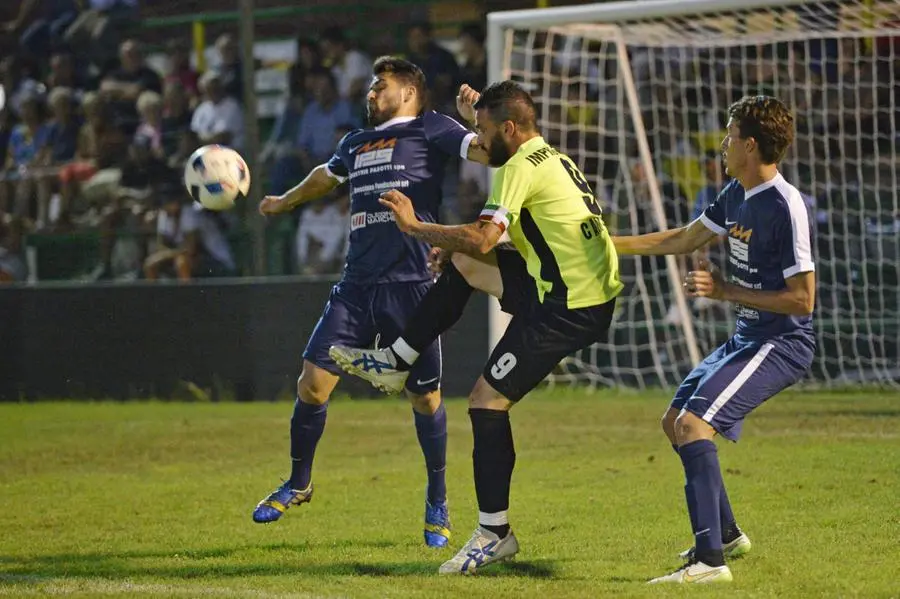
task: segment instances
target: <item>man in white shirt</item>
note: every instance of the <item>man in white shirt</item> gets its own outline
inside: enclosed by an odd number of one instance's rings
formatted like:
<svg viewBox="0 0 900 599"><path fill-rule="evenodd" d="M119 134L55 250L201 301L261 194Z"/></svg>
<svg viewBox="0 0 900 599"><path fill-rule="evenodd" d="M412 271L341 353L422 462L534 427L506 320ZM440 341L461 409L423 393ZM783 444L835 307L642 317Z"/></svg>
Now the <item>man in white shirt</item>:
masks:
<svg viewBox="0 0 900 599"><path fill-rule="evenodd" d="M362 98L371 77L372 60L360 51L348 48L342 29L338 27L331 27L324 32L321 41L321 49L326 65L330 66L335 79L340 97L353 102Z"/></svg>
<svg viewBox="0 0 900 599"><path fill-rule="evenodd" d="M244 117L241 107L235 99L225 95L220 76L216 71L210 70L205 73L200 81L200 87L206 99L196 108L191 121L191 129L198 137L201 144L221 144L240 150L244 147Z"/></svg>

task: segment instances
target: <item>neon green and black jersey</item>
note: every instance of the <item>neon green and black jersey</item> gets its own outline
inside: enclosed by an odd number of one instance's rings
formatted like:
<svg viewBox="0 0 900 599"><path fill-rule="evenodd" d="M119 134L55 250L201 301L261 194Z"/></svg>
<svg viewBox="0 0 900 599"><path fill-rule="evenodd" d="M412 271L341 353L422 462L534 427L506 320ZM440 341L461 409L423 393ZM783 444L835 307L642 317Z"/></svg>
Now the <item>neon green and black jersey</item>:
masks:
<svg viewBox="0 0 900 599"><path fill-rule="evenodd" d="M521 145L518 150L496 173L490 197L479 218L490 221L509 232L512 243L526 261L528 272L536 281L540 302L547 297L564 302L570 310L605 303L616 297L623 288L619 275L617 254L602 218L600 206L584 176L570 158L551 147L539 136Z"/></svg>

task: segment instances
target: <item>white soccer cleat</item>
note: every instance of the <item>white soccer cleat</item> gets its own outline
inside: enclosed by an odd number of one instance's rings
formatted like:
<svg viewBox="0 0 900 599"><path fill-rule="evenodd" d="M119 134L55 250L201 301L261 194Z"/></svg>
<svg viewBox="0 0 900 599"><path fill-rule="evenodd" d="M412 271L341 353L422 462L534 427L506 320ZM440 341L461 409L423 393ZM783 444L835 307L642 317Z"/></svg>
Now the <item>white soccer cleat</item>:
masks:
<svg viewBox="0 0 900 599"><path fill-rule="evenodd" d="M395 359L391 352L386 349L364 349L335 345L329 348L329 356L346 372L370 382L374 387L388 394L395 394L401 392L404 388L410 372L397 370Z"/></svg>
<svg viewBox="0 0 900 599"><path fill-rule="evenodd" d="M733 559L743 556L751 550L752 546L750 539L742 532L741 535L732 541L723 545L723 554L726 559ZM687 561L691 561L694 557L695 547L680 552L679 557Z"/></svg>
<svg viewBox="0 0 900 599"><path fill-rule="evenodd" d="M733 578L732 574L727 565L716 567L710 566L702 562L691 562L683 566L674 572L670 574L650 580L649 584L669 583L690 584L703 584L710 583L731 582Z"/></svg>
<svg viewBox="0 0 900 599"><path fill-rule="evenodd" d="M495 534L479 526L474 532L471 538L461 550L450 560L441 565L439 569L439 574L473 574L478 570L487 565L512 559L519 550L516 538L511 530L502 540Z"/></svg>

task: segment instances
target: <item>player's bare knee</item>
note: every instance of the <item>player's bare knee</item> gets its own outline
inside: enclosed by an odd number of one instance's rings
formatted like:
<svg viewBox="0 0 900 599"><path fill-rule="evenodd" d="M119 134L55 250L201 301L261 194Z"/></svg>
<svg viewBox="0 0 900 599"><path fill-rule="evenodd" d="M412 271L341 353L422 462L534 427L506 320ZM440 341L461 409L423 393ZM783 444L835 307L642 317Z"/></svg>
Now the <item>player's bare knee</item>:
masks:
<svg viewBox="0 0 900 599"><path fill-rule="evenodd" d="M683 410L678 416L675 421L675 432L676 442L680 445L702 439L711 439L715 434L712 428L695 414Z"/></svg>
<svg viewBox="0 0 900 599"><path fill-rule="evenodd" d="M675 425L678 413L675 409L669 409L663 415L660 422L664 433L671 443L677 443L675 431Z"/></svg>
<svg viewBox="0 0 900 599"><path fill-rule="evenodd" d="M514 404L508 399L495 389L481 376L469 396L468 404L470 409L486 409L502 411L509 411Z"/></svg>
<svg viewBox="0 0 900 599"><path fill-rule="evenodd" d="M418 394L408 393L409 398L414 411L420 414L432 416L439 408L441 403L441 398L440 391L436 391L428 392L424 394Z"/></svg>
<svg viewBox="0 0 900 599"><path fill-rule="evenodd" d="M297 382L297 393L299 398L305 403L317 405L321 405L327 402L336 383L337 377L322 369L311 367L305 364L303 370Z"/></svg>

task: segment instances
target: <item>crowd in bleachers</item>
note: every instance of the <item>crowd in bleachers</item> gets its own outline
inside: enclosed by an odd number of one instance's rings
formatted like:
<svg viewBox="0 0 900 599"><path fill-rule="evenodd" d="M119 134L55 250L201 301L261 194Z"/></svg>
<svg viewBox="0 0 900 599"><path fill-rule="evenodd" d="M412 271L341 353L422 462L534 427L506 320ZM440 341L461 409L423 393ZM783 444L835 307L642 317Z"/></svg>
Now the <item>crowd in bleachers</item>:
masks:
<svg viewBox="0 0 900 599"><path fill-rule="evenodd" d="M82 279L189 278L238 274L241 270L232 240L243 226L234 213L212 213L191 202L181 185L184 160L200 145L219 142L241 150L245 148L242 65L235 37L225 33L216 40L205 72L197 73L187 40L173 39L165 48L165 60L149 62L140 42L105 30L91 37L92 51L83 53L68 29L85 18L69 0L30 0L14 22L4 28L19 39L18 51L0 62L3 89L7 97L0 114L0 266L5 280L27 280L29 265L24 240L66 238L86 233L97 240L96 263L79 265L61 276ZM314 166L328 160L342 134L365 123L364 98L371 75L372 56L348 42L341 28L333 26L314 38L297 40L296 62L288 67L289 94L262 145L259 183L267 194L280 194L299 182ZM410 25L403 54L423 67L430 85L430 107L455 114L455 89L462 80L481 87L487 79L482 27L467 24L459 33L460 60L432 39L431 25L423 22ZM292 241L286 272L321 274L341 271L349 229L349 196L346 184L327 197L292 214ZM486 170L468 167L460 181L451 176L450 191L460 187L460 202L448 202L447 218L469 217L485 192ZM107 0L93 8L113 11L120 31L126 31L133 0Z"/></svg>

